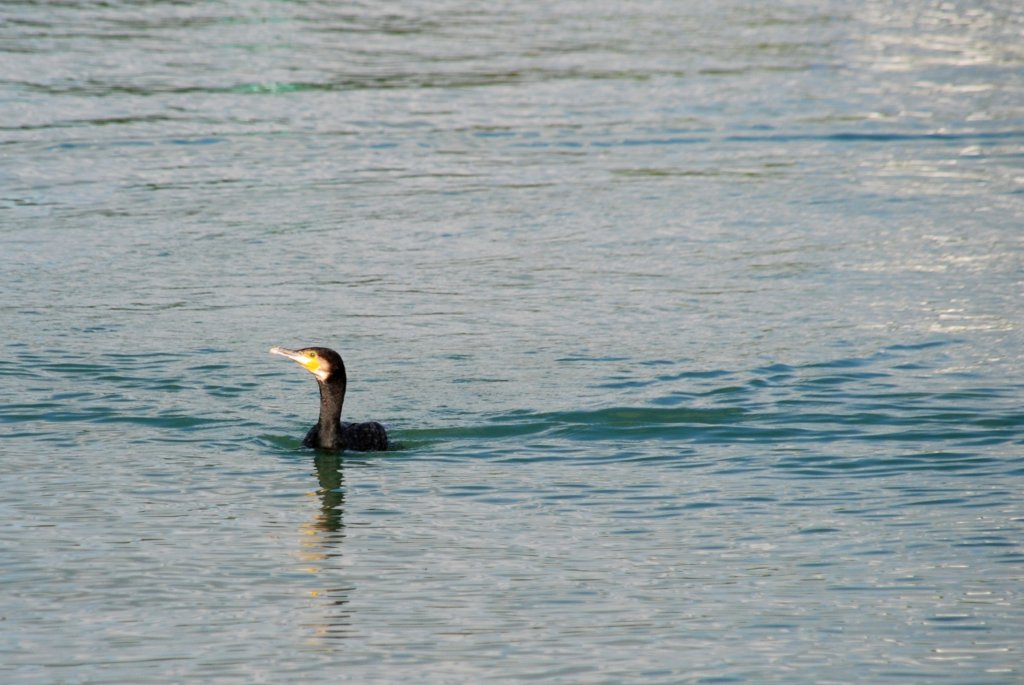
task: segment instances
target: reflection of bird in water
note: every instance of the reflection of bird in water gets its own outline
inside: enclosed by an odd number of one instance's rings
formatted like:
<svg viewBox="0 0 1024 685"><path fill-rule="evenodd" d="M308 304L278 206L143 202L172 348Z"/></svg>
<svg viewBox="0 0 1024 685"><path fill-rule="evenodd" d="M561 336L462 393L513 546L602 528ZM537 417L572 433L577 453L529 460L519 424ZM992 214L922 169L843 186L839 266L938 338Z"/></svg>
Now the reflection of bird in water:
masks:
<svg viewBox="0 0 1024 685"><path fill-rule="evenodd" d="M344 540L343 508L345 499L342 454L337 451L318 451L314 458L318 488L315 494L320 498L320 506L313 519L299 526L302 534L298 556L304 564L303 571L311 576L310 598L318 598L312 606L315 613L303 623L312 631L311 637L317 640L349 638L353 635L351 613L348 609L350 595L354 588L344 580L343 569L339 568L338 561L342 555L342 544Z"/></svg>
<svg viewBox="0 0 1024 685"><path fill-rule="evenodd" d="M312 347L293 350L274 346L269 352L292 359L312 373L317 379L320 391L320 411L318 423L309 430L303 442L304 446L332 450L382 451L388 448L388 438L384 428L379 422L345 423L340 420L347 384L346 370L341 356L333 350L321 347Z"/></svg>
<svg viewBox="0 0 1024 685"><path fill-rule="evenodd" d="M344 503L342 459L340 453L334 452L323 452L317 454L314 460L316 468L316 472L320 487L318 493L321 500L321 512L315 525L317 529L327 532L337 532L343 529L343 507Z"/></svg>

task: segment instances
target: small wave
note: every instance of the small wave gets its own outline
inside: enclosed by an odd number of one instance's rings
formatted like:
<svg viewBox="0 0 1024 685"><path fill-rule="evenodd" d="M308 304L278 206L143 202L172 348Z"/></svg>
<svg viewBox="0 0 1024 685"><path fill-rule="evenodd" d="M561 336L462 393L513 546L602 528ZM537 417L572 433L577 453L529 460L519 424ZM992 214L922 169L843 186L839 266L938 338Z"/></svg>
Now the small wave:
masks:
<svg viewBox="0 0 1024 685"><path fill-rule="evenodd" d="M741 407L701 408L673 407L619 407L581 411L502 414L491 417L488 423L472 426L410 430L402 433L408 440L430 442L469 439L498 439L531 436L563 437L578 440L668 439L691 442L726 443L784 439L788 441L821 442L849 440L903 442L910 441L960 441L984 439L1007 443L1022 439L1021 429L1024 424L1024 413L991 414L961 410L922 412L891 404L878 404L874 411L852 411L836 406L832 411L808 411L808 405L821 406L815 402L789 401L771 409L752 410Z"/></svg>
<svg viewBox="0 0 1024 685"><path fill-rule="evenodd" d="M946 341L890 346L873 354L795 365L776 363L748 370L672 371L663 365L634 364L611 372L624 394L644 392L645 403L579 410L535 412L522 410L485 416L479 424L402 432L412 450L452 443L475 443L471 448L476 456L527 462L559 457L589 461L650 462L677 461L681 467L708 466L725 470L775 469L806 476L877 475L933 470L956 474L1013 468L1010 455L1024 443L1024 415L1014 398L1020 395L1020 387L964 387L951 391L947 383L935 383L935 364L921 358L921 352L942 354ZM906 370L907 355L915 354L919 368Z"/></svg>

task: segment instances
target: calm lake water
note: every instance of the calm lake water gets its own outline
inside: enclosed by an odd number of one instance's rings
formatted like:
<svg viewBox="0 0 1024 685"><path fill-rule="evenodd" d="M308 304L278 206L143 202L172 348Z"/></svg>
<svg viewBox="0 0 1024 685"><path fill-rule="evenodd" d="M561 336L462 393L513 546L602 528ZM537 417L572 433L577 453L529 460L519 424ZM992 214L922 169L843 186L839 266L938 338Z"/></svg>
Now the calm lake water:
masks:
<svg viewBox="0 0 1024 685"><path fill-rule="evenodd" d="M1022 683L1024 667L1024 9L1019 0L497 2L5 2L0 8L0 583L0 682L7 683ZM384 454L316 454L300 445L318 410L314 379L269 347L335 346L349 365L348 418L385 421L397 448Z"/></svg>

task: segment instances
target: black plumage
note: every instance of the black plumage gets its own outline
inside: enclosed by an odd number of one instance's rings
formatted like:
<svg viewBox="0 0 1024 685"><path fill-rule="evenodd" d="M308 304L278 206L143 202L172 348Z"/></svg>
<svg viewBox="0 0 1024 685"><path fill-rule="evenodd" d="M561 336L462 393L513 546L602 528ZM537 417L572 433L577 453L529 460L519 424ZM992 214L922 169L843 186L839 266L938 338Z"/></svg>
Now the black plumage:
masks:
<svg viewBox="0 0 1024 685"><path fill-rule="evenodd" d="M321 347L309 347L296 350L274 347L270 352L292 359L312 373L317 379L320 392L320 410L318 422L308 432L302 443L308 447L331 450L384 451L388 446L388 439L384 426L377 422L352 423L340 421L347 385L347 376L344 363L340 355L332 349Z"/></svg>

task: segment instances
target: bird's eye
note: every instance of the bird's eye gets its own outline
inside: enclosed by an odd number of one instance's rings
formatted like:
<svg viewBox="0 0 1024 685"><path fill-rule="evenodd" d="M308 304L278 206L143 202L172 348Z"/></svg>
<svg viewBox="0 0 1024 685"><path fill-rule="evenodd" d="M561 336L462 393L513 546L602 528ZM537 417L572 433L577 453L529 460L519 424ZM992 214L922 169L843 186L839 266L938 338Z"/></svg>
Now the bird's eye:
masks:
<svg viewBox="0 0 1024 685"><path fill-rule="evenodd" d="M315 358L317 357L317 353L313 351L309 351L308 356L311 358Z"/></svg>

